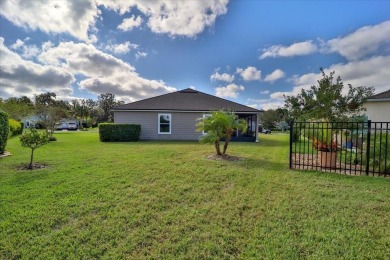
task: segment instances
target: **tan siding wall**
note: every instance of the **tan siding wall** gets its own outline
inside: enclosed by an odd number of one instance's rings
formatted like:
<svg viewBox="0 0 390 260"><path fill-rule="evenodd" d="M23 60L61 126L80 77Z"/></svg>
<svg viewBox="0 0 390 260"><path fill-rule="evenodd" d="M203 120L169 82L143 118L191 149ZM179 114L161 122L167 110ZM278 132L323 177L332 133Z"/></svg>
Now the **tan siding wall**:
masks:
<svg viewBox="0 0 390 260"><path fill-rule="evenodd" d="M125 111L121 112L114 112L114 122L116 123L141 124L141 134L140 138L143 140L198 140L201 135L202 134L195 131L196 119L202 117L204 113L190 113L156 112L131 112ZM166 113L172 115L171 120L171 134L158 134L158 113Z"/></svg>
<svg viewBox="0 0 390 260"><path fill-rule="evenodd" d="M390 101L385 101L381 102L368 102L364 105L367 110L365 113L368 117L368 119L374 122L390 122Z"/></svg>

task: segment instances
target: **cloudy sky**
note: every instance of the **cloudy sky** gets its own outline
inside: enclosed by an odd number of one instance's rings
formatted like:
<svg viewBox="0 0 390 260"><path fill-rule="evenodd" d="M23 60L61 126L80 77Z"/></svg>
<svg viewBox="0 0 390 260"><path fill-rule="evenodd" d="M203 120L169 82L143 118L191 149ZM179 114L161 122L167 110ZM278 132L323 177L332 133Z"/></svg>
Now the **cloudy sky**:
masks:
<svg viewBox="0 0 390 260"><path fill-rule="evenodd" d="M301 88L310 86L320 79L319 68L323 67L327 71L334 71L347 83L357 86L374 86L377 93L390 89L390 1L272 1L238 0L158 0L142 1L70 0L66 1L46 0L25 1L21 0L0 1L0 98L26 95L31 97L35 94L50 91L55 92L61 99L94 98L99 94L109 92L114 94L123 101L128 102L190 87L240 103L263 109L274 108L283 104L283 94L297 93Z"/></svg>

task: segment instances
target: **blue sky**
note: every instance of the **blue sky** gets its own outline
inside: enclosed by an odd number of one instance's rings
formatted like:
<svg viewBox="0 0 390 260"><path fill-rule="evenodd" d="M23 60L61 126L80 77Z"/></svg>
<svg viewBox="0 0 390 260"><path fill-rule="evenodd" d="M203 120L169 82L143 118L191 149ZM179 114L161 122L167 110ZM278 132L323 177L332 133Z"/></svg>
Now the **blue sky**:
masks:
<svg viewBox="0 0 390 260"><path fill-rule="evenodd" d="M50 91L57 93L59 98L70 100L76 98L96 98L99 93L113 92L121 101L129 102L190 87L237 102L262 109L274 108L283 105L283 94L291 95L314 84L320 79L319 68L323 67L327 71L336 71L346 84L374 86L377 93L390 89L390 1L304 1L196 0L116 1L90 0L81 1L50 1L0 1L0 98L26 95L30 97L38 93Z"/></svg>

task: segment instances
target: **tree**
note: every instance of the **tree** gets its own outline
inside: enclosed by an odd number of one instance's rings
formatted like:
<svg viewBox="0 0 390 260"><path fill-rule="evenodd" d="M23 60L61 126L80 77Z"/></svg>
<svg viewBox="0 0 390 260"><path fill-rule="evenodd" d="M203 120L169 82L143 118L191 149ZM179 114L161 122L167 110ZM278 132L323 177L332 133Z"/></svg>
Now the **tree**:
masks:
<svg viewBox="0 0 390 260"><path fill-rule="evenodd" d="M99 121L104 122L112 122L112 115L110 112L111 109L116 106L121 105L125 102L121 101L116 101L115 96L116 95L109 93L105 93L107 94L102 94L98 97L98 101L99 107L102 111L102 115Z"/></svg>
<svg viewBox="0 0 390 260"><path fill-rule="evenodd" d="M262 112L260 116L261 123L263 128L270 129L275 128L276 123L280 120L279 119L277 111L272 109L269 109L269 110Z"/></svg>
<svg viewBox="0 0 390 260"><path fill-rule="evenodd" d="M296 96L285 96L285 106L288 110L291 116L300 120L324 120L328 122L333 121L341 121L356 115L365 110L363 106L366 100L372 96L375 88L362 86L354 87L350 84L348 84L348 92L344 95L345 87L339 75L335 80L334 76L335 72L331 72L327 76L321 67L322 79L318 80L318 86L311 86L309 90L302 89L300 94Z"/></svg>
<svg viewBox="0 0 390 260"><path fill-rule="evenodd" d="M21 98L12 97L5 100L0 100L0 109L4 110L9 116L9 117L19 121L24 117L30 115L34 113L34 105L32 101L27 97L25 96L19 97Z"/></svg>
<svg viewBox="0 0 390 260"><path fill-rule="evenodd" d="M224 111L218 111L212 113L210 117L198 118L197 131L201 132L204 131L205 135L201 137L200 142L214 144L216 151L217 155L222 155L226 154L226 151L230 142L231 138L235 131L246 131L247 127L248 127L247 122L243 119L239 119L237 115L232 112ZM220 141L224 137L225 141L222 154L220 147Z"/></svg>
<svg viewBox="0 0 390 260"><path fill-rule="evenodd" d="M87 125L87 121L90 115L90 112L87 105L87 101L84 99L79 100L75 99L71 101L71 112L73 116L81 120L82 123L86 123L83 125Z"/></svg>
<svg viewBox="0 0 390 260"><path fill-rule="evenodd" d="M29 131L24 133L20 138L21 143L23 147L28 147L32 150L31 151L30 161L28 169L32 169L33 167L33 162L34 152L35 150L43 145L47 144L49 141L49 136L45 133L39 133L36 129L32 129Z"/></svg>
<svg viewBox="0 0 390 260"><path fill-rule="evenodd" d="M62 119L67 117L69 108L69 104L62 100L56 101L56 94L52 92L48 92L43 94L35 95L35 102L37 114L39 116L42 123L45 128L48 135L52 137L55 129L55 125Z"/></svg>
<svg viewBox="0 0 390 260"><path fill-rule="evenodd" d="M0 154L3 154L5 150L7 143L8 136L9 132L9 121L8 114L0 109Z"/></svg>

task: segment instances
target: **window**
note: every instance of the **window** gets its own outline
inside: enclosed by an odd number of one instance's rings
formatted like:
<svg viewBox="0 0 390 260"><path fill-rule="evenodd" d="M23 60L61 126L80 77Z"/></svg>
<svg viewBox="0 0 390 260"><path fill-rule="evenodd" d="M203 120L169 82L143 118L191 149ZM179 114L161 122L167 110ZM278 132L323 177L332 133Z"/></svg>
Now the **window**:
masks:
<svg viewBox="0 0 390 260"><path fill-rule="evenodd" d="M158 114L158 134L171 134L171 114Z"/></svg>

